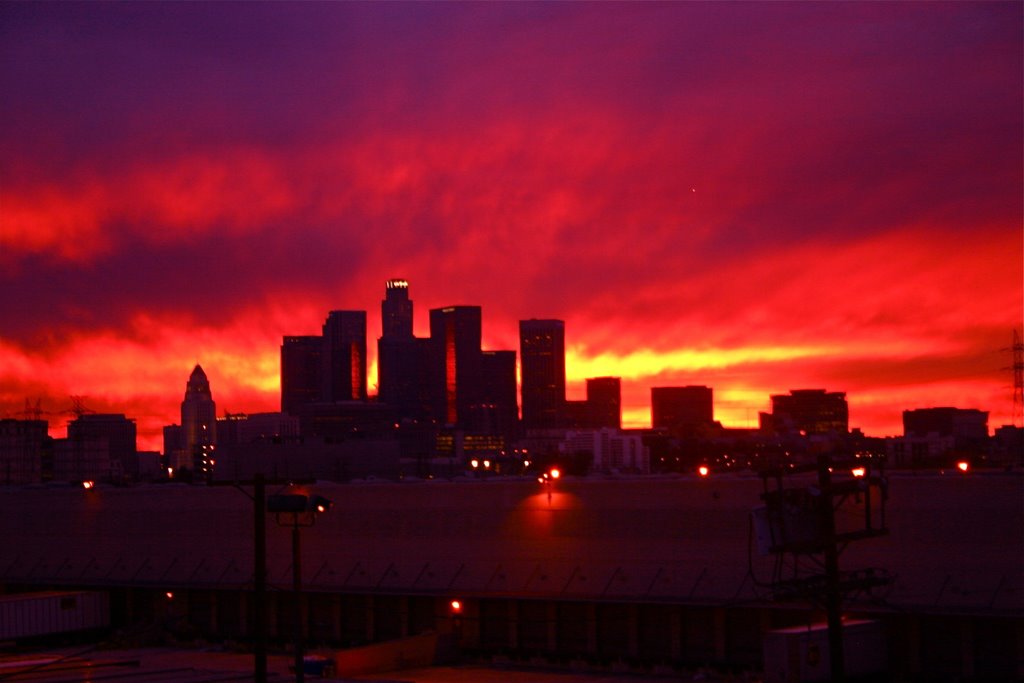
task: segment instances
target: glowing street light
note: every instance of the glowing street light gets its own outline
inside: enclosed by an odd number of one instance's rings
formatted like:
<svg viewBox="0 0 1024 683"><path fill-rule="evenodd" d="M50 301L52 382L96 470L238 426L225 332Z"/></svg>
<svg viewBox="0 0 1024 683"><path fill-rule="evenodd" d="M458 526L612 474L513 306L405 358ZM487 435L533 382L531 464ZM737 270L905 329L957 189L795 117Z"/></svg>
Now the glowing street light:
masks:
<svg viewBox="0 0 1024 683"><path fill-rule="evenodd" d="M707 477L709 475L710 471L709 467L705 465L698 466L698 472L699 476L703 477Z"/></svg>
<svg viewBox="0 0 1024 683"><path fill-rule="evenodd" d="M554 483L561 475L560 470L556 468L553 468L538 477L538 482L545 486L547 490L547 497L549 505L550 506L552 499L552 487Z"/></svg>
<svg viewBox="0 0 1024 683"><path fill-rule="evenodd" d="M958 461L957 464L957 468L960 472L965 473L970 469L969 462L965 461Z"/></svg>
<svg viewBox="0 0 1024 683"><path fill-rule="evenodd" d="M852 468L851 472L852 476L858 478L864 477L866 473L866 469L862 467Z"/></svg>

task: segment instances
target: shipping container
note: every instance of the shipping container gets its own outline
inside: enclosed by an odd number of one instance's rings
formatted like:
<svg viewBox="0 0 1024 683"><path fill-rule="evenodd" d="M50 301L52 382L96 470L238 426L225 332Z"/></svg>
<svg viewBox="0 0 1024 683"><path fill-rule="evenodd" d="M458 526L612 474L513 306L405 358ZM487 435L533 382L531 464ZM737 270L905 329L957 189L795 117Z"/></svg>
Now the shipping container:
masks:
<svg viewBox="0 0 1024 683"><path fill-rule="evenodd" d="M106 592L76 591L72 592L40 592L4 595L0 596L0 640L11 640L109 627L110 621L109 596Z"/></svg>

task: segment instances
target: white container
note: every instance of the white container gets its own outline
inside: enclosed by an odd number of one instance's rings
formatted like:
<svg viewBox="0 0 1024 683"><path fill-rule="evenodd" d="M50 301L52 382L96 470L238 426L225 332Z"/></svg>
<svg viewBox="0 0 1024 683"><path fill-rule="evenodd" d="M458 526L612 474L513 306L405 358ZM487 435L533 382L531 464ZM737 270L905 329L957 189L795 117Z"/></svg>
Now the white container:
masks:
<svg viewBox="0 0 1024 683"><path fill-rule="evenodd" d="M829 654L828 629L826 624L816 624L809 627L796 627L771 631L765 634L763 647L765 683L810 683L830 680L831 667ZM881 622L864 620L843 622L843 641L845 672L848 677L885 673L886 668L886 658L884 637Z"/></svg>
<svg viewBox="0 0 1024 683"><path fill-rule="evenodd" d="M109 599L107 593L99 592L78 591L74 592L47 592L0 595L0 640L9 640L99 628L109 626Z"/></svg>

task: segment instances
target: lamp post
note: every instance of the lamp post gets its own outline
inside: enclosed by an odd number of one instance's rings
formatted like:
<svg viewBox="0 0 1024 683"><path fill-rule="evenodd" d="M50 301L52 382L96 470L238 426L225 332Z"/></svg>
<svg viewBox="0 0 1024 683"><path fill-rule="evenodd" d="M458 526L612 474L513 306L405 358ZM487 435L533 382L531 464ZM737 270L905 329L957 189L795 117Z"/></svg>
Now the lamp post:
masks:
<svg viewBox="0 0 1024 683"><path fill-rule="evenodd" d="M547 494L547 500L550 507L552 500L552 487L554 483L560 476L560 470L556 468L552 468L552 469L538 477L538 481L545 486Z"/></svg>
<svg viewBox="0 0 1024 683"><path fill-rule="evenodd" d="M275 514L275 519L279 526L292 526L292 564L294 607L294 663L296 683L304 683L303 620L302 616L301 589L301 566L300 527L309 527L314 525L318 513L326 512L332 505L331 501L319 495L308 496L301 494L280 494L267 497L266 511ZM282 523L282 515L286 516Z"/></svg>

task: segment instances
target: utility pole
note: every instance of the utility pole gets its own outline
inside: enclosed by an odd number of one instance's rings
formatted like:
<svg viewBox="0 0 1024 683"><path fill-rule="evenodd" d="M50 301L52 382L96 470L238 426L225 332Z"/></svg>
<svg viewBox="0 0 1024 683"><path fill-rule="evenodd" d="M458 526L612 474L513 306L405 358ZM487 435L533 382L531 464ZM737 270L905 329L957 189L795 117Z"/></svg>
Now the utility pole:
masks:
<svg viewBox="0 0 1024 683"><path fill-rule="evenodd" d="M304 625L301 592L301 559L299 525L297 515L293 521L292 536L293 571L294 625L295 642L294 647L294 663L296 675L296 683L304 683L304 668L303 631Z"/></svg>
<svg viewBox="0 0 1024 683"><path fill-rule="evenodd" d="M254 514L254 627L255 633L254 656L254 679L256 683L267 683L267 635L266 602L266 510L265 479L263 473L256 473L254 477L254 492L253 496Z"/></svg>
<svg viewBox="0 0 1024 683"><path fill-rule="evenodd" d="M825 455L819 455L817 464L820 493L819 499L820 535L824 560L825 578L825 593L824 598L828 628L828 633L831 680L835 683L843 683L845 679L843 632L841 613L841 599L839 565L839 553L837 548L832 484L831 459Z"/></svg>
<svg viewBox="0 0 1024 683"><path fill-rule="evenodd" d="M761 552L781 556L769 585L776 599L807 601L825 609L828 631L830 680L836 683L845 681L845 663L841 605L846 596L889 584L892 578L883 570L840 571L839 556L848 543L888 534L885 519L887 484L882 472L872 473L873 463L870 458L838 460L822 453L814 463L794 464L762 471L764 507L754 511L754 525L767 543ZM836 529L836 510L851 498L861 510L862 525L850 527L851 518L846 519L843 530ZM817 472L817 485L788 487L784 483L786 476ZM792 574L784 568L783 557L793 556ZM811 563L801 562L800 558L812 559ZM808 566L819 570L806 572Z"/></svg>

